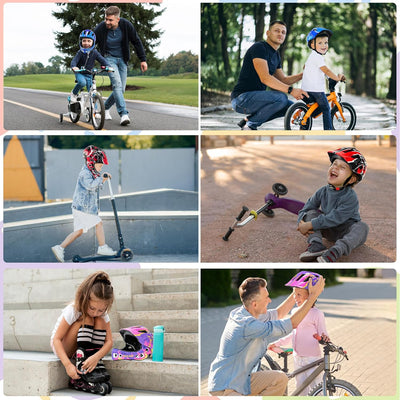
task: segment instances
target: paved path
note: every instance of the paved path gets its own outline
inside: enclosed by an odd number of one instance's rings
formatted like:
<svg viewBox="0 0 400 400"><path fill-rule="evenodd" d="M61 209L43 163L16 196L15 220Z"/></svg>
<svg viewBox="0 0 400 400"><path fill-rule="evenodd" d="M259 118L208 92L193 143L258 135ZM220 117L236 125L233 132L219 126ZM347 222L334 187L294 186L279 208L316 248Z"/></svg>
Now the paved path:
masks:
<svg viewBox="0 0 400 400"><path fill-rule="evenodd" d="M343 94L343 101L352 104L356 111L357 119L355 130L378 130L382 129L389 130L394 130L396 127L396 121L395 112L387 107L386 105L378 100L346 94ZM240 129L236 124L243 118L243 114L239 114L232 110L230 104L214 108L209 108L208 111L203 109L201 117L201 130L232 130L239 131ZM284 130L284 125L283 118L278 118L262 125L259 130ZM313 119L313 130L323 130L322 118ZM291 98L292 102L295 99Z"/></svg>
<svg viewBox="0 0 400 400"><path fill-rule="evenodd" d="M335 377L349 381L359 389L364 396L396 396L397 369L396 358L396 320L397 316L396 299L396 278L377 279L341 278L342 285L326 288L318 301L317 305L325 314L328 331L332 342L343 347L349 353L349 361L342 361L342 370L335 373ZM201 395L207 395L207 378L210 364L218 351L219 341L229 313L234 307L201 309ZM285 297L280 297L273 300L270 308L276 307ZM294 389L294 383L292 379L289 384L289 393Z"/></svg>
<svg viewBox="0 0 400 400"><path fill-rule="evenodd" d="M283 136L276 138L272 146L268 140L258 141L247 141L244 145L207 149L202 149L201 174L201 262L298 262L298 257L306 248L306 240L297 230L297 216L282 209L275 210L275 218L268 218L263 215L240 228L235 229L227 243L221 239L230 227L243 206L256 210L263 205L265 195L271 192L272 183L279 182L285 184L289 190L286 197L305 202L318 188L326 184L326 176L329 165L327 150L353 145L350 138L341 136L336 140L331 136L323 140L293 140ZM381 146L374 140L358 140L355 145L365 155L368 165L366 178L354 188L359 199L361 217L369 225L370 229L366 244L355 250L348 256L340 258L340 262L394 262L396 258L396 147L389 147L387 141Z"/></svg>

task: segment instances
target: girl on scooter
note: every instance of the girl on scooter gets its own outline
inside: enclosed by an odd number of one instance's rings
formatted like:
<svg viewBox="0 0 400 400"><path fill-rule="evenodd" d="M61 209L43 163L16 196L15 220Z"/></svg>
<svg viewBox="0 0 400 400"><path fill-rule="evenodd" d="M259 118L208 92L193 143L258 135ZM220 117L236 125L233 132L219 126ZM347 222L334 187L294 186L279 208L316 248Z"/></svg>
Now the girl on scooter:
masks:
<svg viewBox="0 0 400 400"><path fill-rule="evenodd" d="M77 181L72 203L72 211L74 223L74 230L66 237L62 243L51 248L55 256L59 262L64 262L64 252L66 247L91 228L95 226L95 232L99 246L96 254L113 256L117 252L113 250L105 243L105 235L102 221L98 215L99 211L98 205L99 197L99 190L103 185L106 180L112 178L109 173L101 175L101 171L104 164L108 165L107 157L103 150L93 145L90 145L84 149L83 155L85 163L80 172Z"/></svg>

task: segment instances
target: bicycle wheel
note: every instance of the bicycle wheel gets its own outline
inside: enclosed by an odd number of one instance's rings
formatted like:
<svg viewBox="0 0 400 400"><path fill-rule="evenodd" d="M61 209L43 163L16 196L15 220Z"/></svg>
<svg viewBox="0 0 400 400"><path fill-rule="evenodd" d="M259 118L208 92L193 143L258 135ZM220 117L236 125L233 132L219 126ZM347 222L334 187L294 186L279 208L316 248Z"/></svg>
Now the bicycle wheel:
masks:
<svg viewBox="0 0 400 400"><path fill-rule="evenodd" d="M332 379L330 386L327 390L327 395L336 397L349 396L363 396L360 392L355 386L348 382L343 380L337 379ZM323 396L323 383L321 382L309 392L308 396Z"/></svg>
<svg viewBox="0 0 400 400"><path fill-rule="evenodd" d="M72 123L75 123L79 121L81 112L79 103L73 103L68 105L69 112L68 110L69 117ZM74 112L75 111L77 112Z"/></svg>
<svg viewBox="0 0 400 400"><path fill-rule="evenodd" d="M103 128L105 119L105 108L103 100L101 96L97 93L95 93L92 97L92 103L91 116L92 124L95 130L100 130Z"/></svg>
<svg viewBox="0 0 400 400"><path fill-rule="evenodd" d="M299 102L291 105L286 112L284 119L284 130L311 130L312 126L312 117L308 118L306 125L301 125L301 121L308 110L308 107L303 103Z"/></svg>
<svg viewBox="0 0 400 400"><path fill-rule="evenodd" d="M356 124L356 114L355 110L352 105L346 102L342 102L341 104L345 121L343 119L336 105L332 108L331 112L332 124L334 130L353 130Z"/></svg>

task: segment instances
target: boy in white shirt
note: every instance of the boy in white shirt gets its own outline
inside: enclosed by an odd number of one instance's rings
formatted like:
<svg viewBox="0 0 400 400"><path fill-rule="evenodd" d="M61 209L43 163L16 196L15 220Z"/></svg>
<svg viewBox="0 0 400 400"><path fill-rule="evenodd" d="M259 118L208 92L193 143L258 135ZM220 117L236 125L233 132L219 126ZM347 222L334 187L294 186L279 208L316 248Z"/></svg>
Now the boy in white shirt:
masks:
<svg viewBox="0 0 400 400"><path fill-rule="evenodd" d="M342 74L335 75L325 64L324 56L328 50L329 46L328 44L329 38L333 35L331 30L321 27L316 27L311 30L306 39L308 45L312 50L305 64L303 75L302 86L301 88L308 93L311 99L319 103L319 109L323 114L323 124L324 130L333 130L330 108L325 92L325 75L337 81L344 81L346 77Z"/></svg>

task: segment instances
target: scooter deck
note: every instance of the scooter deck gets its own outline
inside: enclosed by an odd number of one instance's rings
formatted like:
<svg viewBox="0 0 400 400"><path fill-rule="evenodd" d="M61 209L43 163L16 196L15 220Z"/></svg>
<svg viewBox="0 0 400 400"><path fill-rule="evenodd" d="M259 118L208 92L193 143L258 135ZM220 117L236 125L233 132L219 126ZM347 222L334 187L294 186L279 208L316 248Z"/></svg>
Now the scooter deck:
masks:
<svg viewBox="0 0 400 400"><path fill-rule="evenodd" d="M84 256L74 255L73 259L72 257L72 262L78 262L82 263L87 262L106 261L117 261L121 260L121 256L116 256L118 255L113 256L93 255L88 256Z"/></svg>

